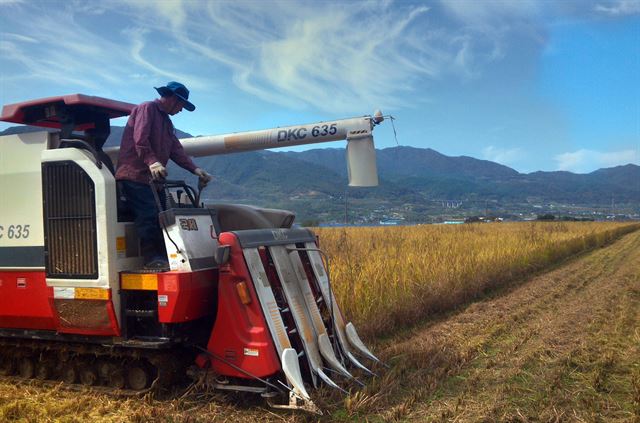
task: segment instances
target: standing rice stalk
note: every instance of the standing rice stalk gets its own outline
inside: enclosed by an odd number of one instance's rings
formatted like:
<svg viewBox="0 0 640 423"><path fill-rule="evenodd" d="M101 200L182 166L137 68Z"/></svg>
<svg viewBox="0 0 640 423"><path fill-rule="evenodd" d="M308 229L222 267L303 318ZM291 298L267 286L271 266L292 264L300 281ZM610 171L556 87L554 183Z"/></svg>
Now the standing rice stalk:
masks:
<svg viewBox="0 0 640 423"><path fill-rule="evenodd" d="M330 256L332 281L339 302L345 314L354 321L364 335L389 333L434 313L450 310L488 291L575 254L607 243L623 234L640 228L640 224L580 222L528 222L522 223L406 226L402 227L374 227L320 228L316 230L321 240L321 246Z"/></svg>

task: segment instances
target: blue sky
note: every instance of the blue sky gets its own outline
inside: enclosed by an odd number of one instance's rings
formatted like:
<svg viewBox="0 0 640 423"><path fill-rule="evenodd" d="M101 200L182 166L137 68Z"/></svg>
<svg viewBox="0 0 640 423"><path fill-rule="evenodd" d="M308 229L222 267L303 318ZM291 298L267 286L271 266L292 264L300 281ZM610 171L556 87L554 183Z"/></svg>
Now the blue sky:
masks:
<svg viewBox="0 0 640 423"><path fill-rule="evenodd" d="M496 161L522 172L541 170L567 170L581 173L628 163L640 164L640 0L527 1L252 1L106 0L100 1L0 0L0 104L77 92L137 103L155 98L155 87L174 79L186 84L197 107L194 113L184 112L173 118L177 127L195 135L226 133L370 114L377 108L395 116L399 144L434 149L446 155L464 155ZM378 149L397 145L388 122L375 130L375 142Z"/></svg>

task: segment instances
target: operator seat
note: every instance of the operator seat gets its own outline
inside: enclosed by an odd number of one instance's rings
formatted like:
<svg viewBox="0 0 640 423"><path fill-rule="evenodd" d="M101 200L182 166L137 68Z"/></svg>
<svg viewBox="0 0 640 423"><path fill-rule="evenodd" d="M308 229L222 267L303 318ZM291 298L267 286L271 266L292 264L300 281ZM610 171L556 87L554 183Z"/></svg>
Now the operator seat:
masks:
<svg viewBox="0 0 640 423"><path fill-rule="evenodd" d="M295 218L295 213L285 210L271 209L239 204L205 204L206 208L215 210L220 226L221 232L226 232L238 230L280 228L291 228Z"/></svg>

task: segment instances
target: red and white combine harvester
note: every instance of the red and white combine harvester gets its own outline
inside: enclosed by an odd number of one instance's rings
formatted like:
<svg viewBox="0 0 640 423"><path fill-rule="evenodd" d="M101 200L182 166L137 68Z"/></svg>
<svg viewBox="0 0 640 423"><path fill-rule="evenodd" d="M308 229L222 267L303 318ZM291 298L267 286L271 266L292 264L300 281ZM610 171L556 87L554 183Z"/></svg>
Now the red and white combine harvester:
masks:
<svg viewBox="0 0 640 423"><path fill-rule="evenodd" d="M152 273L141 271L143 265L134 223L114 179L112 162L119 148L102 149L110 131L109 119L129 115L133 104L78 94L4 105L0 120L58 130L0 136L0 377L56 380L125 393L137 393L173 384L187 375L221 389L260 393L275 406L318 411L309 394L310 388L325 384L338 389L354 380L349 368L371 375L362 358L378 363L341 311L333 294L327 269L315 235L310 230L292 227L294 215L287 211L228 204L200 204L198 192L182 182L168 181L157 188L171 192L159 215L171 271ZM379 112L371 116L217 136L181 139L186 152L194 157L346 139L350 186L377 186L372 129L384 119Z"/></svg>

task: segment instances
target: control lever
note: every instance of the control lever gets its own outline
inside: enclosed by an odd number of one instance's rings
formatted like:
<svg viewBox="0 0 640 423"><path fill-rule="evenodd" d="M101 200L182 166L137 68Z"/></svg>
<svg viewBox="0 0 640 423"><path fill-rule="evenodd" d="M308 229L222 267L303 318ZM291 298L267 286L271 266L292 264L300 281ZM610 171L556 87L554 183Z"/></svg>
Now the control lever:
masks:
<svg viewBox="0 0 640 423"><path fill-rule="evenodd" d="M184 190L177 190L176 195L177 197L178 207L182 207L181 198L184 192L182 191Z"/></svg>
<svg viewBox="0 0 640 423"><path fill-rule="evenodd" d="M206 187L206 183L203 183L200 179L198 182L198 191L195 197L195 201L196 207L200 207L200 199L202 190Z"/></svg>

